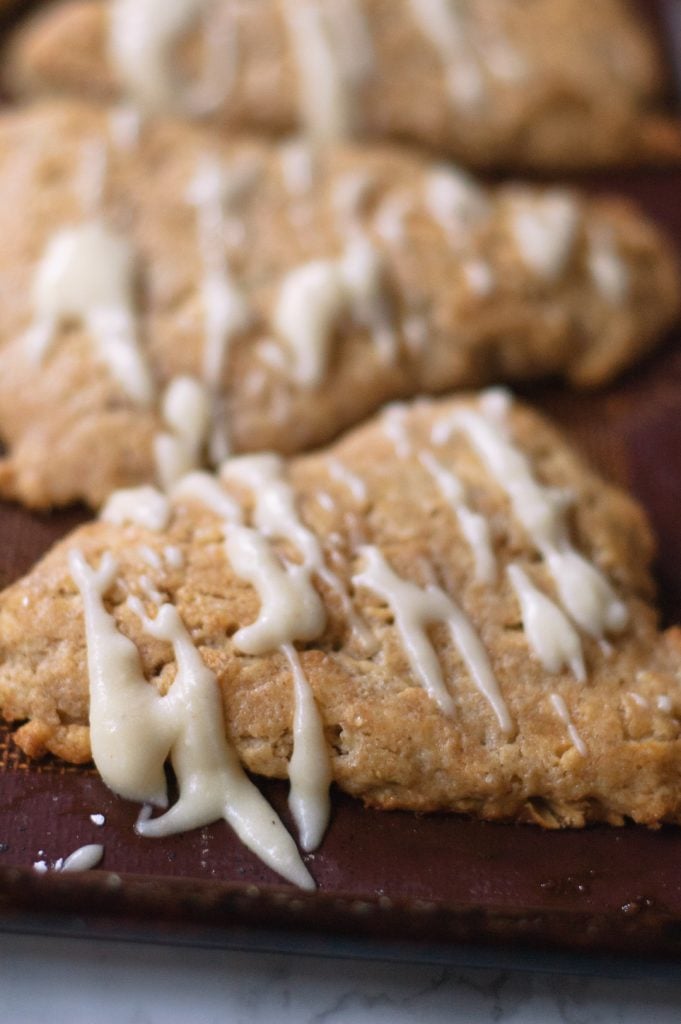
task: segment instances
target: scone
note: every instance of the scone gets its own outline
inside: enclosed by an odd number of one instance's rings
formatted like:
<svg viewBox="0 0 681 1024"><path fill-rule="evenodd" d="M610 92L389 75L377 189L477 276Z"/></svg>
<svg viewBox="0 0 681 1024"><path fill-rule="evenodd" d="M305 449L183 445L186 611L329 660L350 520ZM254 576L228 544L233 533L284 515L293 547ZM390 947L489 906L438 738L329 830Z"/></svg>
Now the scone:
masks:
<svg viewBox="0 0 681 1024"><path fill-rule="evenodd" d="M208 120L220 126L282 135L304 127L321 141L353 135L412 143L474 167L565 169L680 158L681 138L677 122L663 112L664 81L662 60L645 19L623 0L532 0L237 0L67 0L46 7L17 32L2 61L6 87L18 97L61 93L105 100L130 100L147 113L170 112Z"/></svg>
<svg viewBox="0 0 681 1024"><path fill-rule="evenodd" d="M0 465L0 494L39 508L82 500L97 506L116 488L156 481L166 486L193 466L219 463L228 453L271 449L287 454L326 442L391 399L504 381L563 374L576 385L599 385L646 352L674 320L680 300L676 260L658 231L626 203L554 188L509 185L486 191L458 170L392 149L333 148L320 155L302 145L228 140L179 120L142 125L120 111L64 101L6 114L0 121L0 291L3 301L0 335L0 435L7 451Z"/></svg>
<svg viewBox="0 0 681 1024"><path fill-rule="evenodd" d="M0 705L6 719L22 723L15 740L32 757L49 752L78 763L93 757L104 779L116 791L138 801L165 803L163 764L169 752L179 781L180 799L166 815L138 826L143 834L160 835L225 816L262 851L260 826L249 829L248 795L234 781L237 758L251 773L291 779L292 806L305 850L320 842L329 811L330 780L374 808L457 811L485 819L531 821L550 827L633 821L650 826L681 820L680 633L658 631L649 568L653 545L643 512L627 495L598 479L543 419L498 390L478 396L394 406L326 451L285 461L272 454L236 457L223 463L218 477L194 472L179 482L170 498L151 488L112 496L99 521L78 529L0 597ZM288 860L281 873L301 881Z"/></svg>

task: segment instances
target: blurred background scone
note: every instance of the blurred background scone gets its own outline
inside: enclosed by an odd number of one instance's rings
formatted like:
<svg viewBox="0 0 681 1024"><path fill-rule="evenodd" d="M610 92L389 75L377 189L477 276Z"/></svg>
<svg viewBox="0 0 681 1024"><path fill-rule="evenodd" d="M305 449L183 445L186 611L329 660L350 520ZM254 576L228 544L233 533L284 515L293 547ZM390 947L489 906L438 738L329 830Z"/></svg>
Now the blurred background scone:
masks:
<svg viewBox="0 0 681 1024"><path fill-rule="evenodd" d="M679 276L675 256L660 232L625 201L589 197L574 190L512 184L486 189L458 170L391 147L332 147L319 154L302 143L241 142L220 137L205 127L160 119L138 126L118 111L69 100L6 113L0 121L0 236L0 289L5 296L0 337L0 434L9 451L0 465L0 493L38 508L83 500L97 506L115 488L154 480L166 485L195 465L216 464L230 452L268 449L289 453L323 443L391 399L491 383L561 375L577 386L601 385L649 350L673 322L679 309Z"/></svg>
<svg viewBox="0 0 681 1024"><path fill-rule="evenodd" d="M474 167L560 170L680 159L681 137L677 122L664 111L665 81L663 62L647 22L626 0L456 0L191 0L57 0L19 27L2 56L5 88L16 97L63 93L108 101L130 100L145 111L205 118L221 128L246 129L269 134L288 134L304 126L318 139L361 134L364 138L397 140L428 149Z"/></svg>

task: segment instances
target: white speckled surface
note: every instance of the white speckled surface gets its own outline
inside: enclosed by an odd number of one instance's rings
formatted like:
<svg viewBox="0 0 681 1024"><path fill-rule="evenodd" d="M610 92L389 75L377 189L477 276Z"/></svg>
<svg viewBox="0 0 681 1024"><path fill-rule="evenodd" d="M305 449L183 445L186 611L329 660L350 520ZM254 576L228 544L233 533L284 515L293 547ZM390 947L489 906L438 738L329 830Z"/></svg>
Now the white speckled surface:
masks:
<svg viewBox="0 0 681 1024"><path fill-rule="evenodd" d="M578 977L436 967L102 942L0 934L0 1019L12 1024L173 1024L259 1024L264 1021L279 1024L404 1024L418 1020L419 1024L486 1024L492 1022L523 1024L636 1024L652 1019L657 1024L679 1024L681 1000L681 966L677 979L655 980Z"/></svg>

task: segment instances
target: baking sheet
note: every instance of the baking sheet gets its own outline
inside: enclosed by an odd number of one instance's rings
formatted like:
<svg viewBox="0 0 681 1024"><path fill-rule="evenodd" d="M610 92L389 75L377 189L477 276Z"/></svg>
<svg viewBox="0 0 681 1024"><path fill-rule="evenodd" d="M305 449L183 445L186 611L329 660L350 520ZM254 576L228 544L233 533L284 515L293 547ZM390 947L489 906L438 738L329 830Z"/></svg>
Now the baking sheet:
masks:
<svg viewBox="0 0 681 1024"><path fill-rule="evenodd" d="M656 965L681 953L681 829L591 828L581 832L543 832L533 827L478 823L454 816L371 812L336 792L331 825L320 850L307 860L319 890L311 895L287 887L240 844L224 823L165 840L140 839L132 830L139 808L113 796L91 769L75 769L51 760L34 766L13 747L7 730L0 730L0 927L283 949L375 955L517 965L524 957L534 964L546 953L632 956ZM557 386L530 387L524 394L561 422L576 444L612 479L629 486L647 508L660 542L658 574L664 623L681 621L681 335L677 332L652 358L604 393L574 396ZM83 509L39 517L12 506L0 505L0 584L4 586L27 570L52 542L88 516ZM588 185L597 192L615 189L634 198L681 243L681 171L596 176ZM35 872L34 862L55 863L82 844L101 842L106 852L100 869L83 875ZM269 782L262 787L287 823L286 786ZM89 816L104 815L103 826Z"/></svg>

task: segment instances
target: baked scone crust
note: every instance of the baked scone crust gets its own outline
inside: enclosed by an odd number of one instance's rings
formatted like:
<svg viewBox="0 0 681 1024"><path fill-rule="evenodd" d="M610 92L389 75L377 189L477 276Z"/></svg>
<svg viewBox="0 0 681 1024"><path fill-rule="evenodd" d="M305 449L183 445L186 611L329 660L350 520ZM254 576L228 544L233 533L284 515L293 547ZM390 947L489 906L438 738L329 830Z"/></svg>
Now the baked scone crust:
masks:
<svg viewBox="0 0 681 1024"><path fill-rule="evenodd" d="M652 826L681 819L679 792L681 745L677 691L681 640L678 629L658 632L649 568L653 545L644 513L628 496L597 478L542 417L517 404L507 412L506 436L529 461L536 481L572 498L568 518L572 544L601 571L628 610L628 624L606 639L580 632L586 676L567 669L548 672L531 647L507 567L518 565L537 588L557 602L556 587L533 542L514 515L508 497L465 435L458 433L433 449L433 427L466 411L480 411L481 399L472 396L392 410L400 429L385 416L355 431L328 451L291 460L286 471L302 523L319 538L327 565L333 568L378 643L373 654L362 651L335 594L316 579L330 616L322 637L300 647L300 660L322 716L336 784L373 807L457 811L488 819L532 820L549 827L631 819ZM0 702L5 718L24 723L14 737L32 757L51 752L74 763L88 761L88 681L82 601L69 572L68 552L77 548L93 568L107 551L118 561L118 578L105 600L121 631L138 645L147 679L165 693L176 673L170 647L145 635L126 598L138 595L153 616L150 585L176 606L203 659L219 679L228 733L247 769L262 775L285 777L291 752L292 692L289 667L280 652L248 657L235 650L234 633L258 615L258 595L235 574L226 555L220 517L186 495L175 500L169 525L162 532L99 521L77 530L0 598ZM429 632L455 706L451 714L444 713L417 680L388 602L355 577L366 565L366 545L378 548L396 575L421 587L439 586L469 617L486 650L514 727L506 736L441 625ZM498 572L494 586L477 581L471 550L449 505L425 468L423 453L429 451L456 473L474 510L488 522ZM182 569L150 568L149 548L161 558L168 545L182 552ZM364 498L330 467L333 461L365 486ZM253 496L232 486L231 493L248 509ZM296 558L285 543L279 553Z"/></svg>
<svg viewBox="0 0 681 1024"><path fill-rule="evenodd" d="M448 156L468 166L560 170L649 161L678 160L681 150L678 127L662 110L665 86L660 54L645 20L621 0L608 0L586 5L580 0L540 0L530 5L489 0L470 0L447 14L447 3L429 3L419 19L410 0L357 0L339 28L331 29L331 53L339 47L352 85L346 122L368 138L405 141ZM311 87L297 58L292 22L305 15L284 0L222 0L207 10L207 35L224 48L223 65L231 68L223 93L208 108L208 118L221 127L278 134L289 133L301 125L301 109L315 104L314 93L322 94L328 80ZM110 101L124 98L125 86L111 56L109 5L98 0L67 0L38 13L15 34L2 60L6 85L16 96L67 94ZM197 75L203 58L200 17L179 36L173 55L175 73L190 80ZM323 2L309 16L327 18ZM310 50L308 32L301 50Z"/></svg>
<svg viewBox="0 0 681 1024"><path fill-rule="evenodd" d="M0 433L9 453L0 466L0 493L37 508L83 500L97 507L114 488L155 480L154 440L166 427L160 407L164 391L179 375L202 379L213 398L224 402L233 451L272 449L288 454L328 441L390 399L460 387L561 374L578 386L600 385L648 350L675 318L680 300L676 256L657 229L626 202L556 189L509 185L486 191L455 170L391 148L337 148L315 157L305 146L222 139L201 127L168 120L142 127L137 142L119 141L121 112L66 101L9 113L0 121L0 186L2 190L0 276L4 299L0 343ZM94 223L128 245L135 273L132 307L141 359L147 361L155 393L145 405L133 400L113 375L80 316L62 316L41 359L30 355L27 337L35 323L36 283L55 237ZM375 270L360 269L358 314L342 306L331 314L317 378L300 381L290 344L277 329L277 313L289 275L312 266L335 281L358 240L368 248ZM225 204L222 245L231 276L248 306L248 317L231 338L221 371L206 378L207 275L199 213L189 194L207 167L227 189L240 182L236 205ZM301 355L298 371L308 373L314 352ZM304 334L297 311L293 341Z"/></svg>

